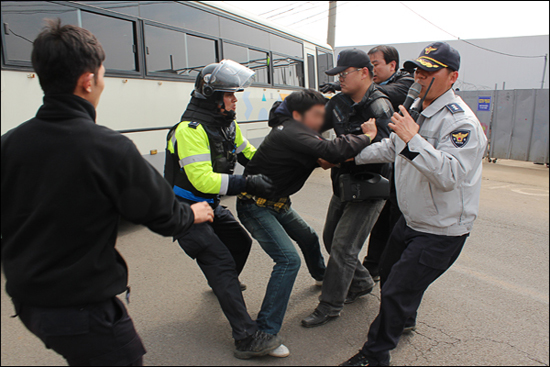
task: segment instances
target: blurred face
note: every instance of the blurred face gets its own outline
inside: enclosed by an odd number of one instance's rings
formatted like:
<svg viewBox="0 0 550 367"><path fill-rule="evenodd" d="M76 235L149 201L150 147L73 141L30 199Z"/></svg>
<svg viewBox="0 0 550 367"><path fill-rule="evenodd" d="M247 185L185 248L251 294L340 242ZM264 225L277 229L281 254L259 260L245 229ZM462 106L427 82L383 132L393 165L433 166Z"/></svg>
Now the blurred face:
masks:
<svg viewBox="0 0 550 367"><path fill-rule="evenodd" d="M102 64L96 73L87 72L81 75L77 82L77 85L75 89L74 94L79 96L84 99L88 100L96 109L99 103L100 97L104 89L105 85L104 79L105 69Z"/></svg>
<svg viewBox="0 0 550 367"><path fill-rule="evenodd" d="M436 71L426 71L418 67L415 72L415 81L422 85L420 96L422 99L432 79L435 78L432 86L425 100L428 102L436 99L450 89L457 80L458 76L458 71L453 71L447 68L443 68Z"/></svg>
<svg viewBox="0 0 550 367"><path fill-rule="evenodd" d="M325 105L315 105L301 115L298 111L293 111L293 118L298 121L302 123L311 129L315 131L319 132L323 126L325 113Z"/></svg>
<svg viewBox="0 0 550 367"><path fill-rule="evenodd" d="M371 62L373 65L373 81L378 84L383 82L390 78L394 74L396 70L396 62L392 61L388 64L387 64L381 51L378 51L374 53L369 55Z"/></svg>
<svg viewBox="0 0 550 367"><path fill-rule="evenodd" d="M225 92L223 97L223 101L225 108L226 111L236 111L236 104L238 100L237 98L233 92Z"/></svg>
<svg viewBox="0 0 550 367"><path fill-rule="evenodd" d="M346 94L352 95L357 93L363 89L366 82L370 80L369 72L367 68L364 68L357 70L358 68L350 67L338 75L341 87L341 91Z"/></svg>

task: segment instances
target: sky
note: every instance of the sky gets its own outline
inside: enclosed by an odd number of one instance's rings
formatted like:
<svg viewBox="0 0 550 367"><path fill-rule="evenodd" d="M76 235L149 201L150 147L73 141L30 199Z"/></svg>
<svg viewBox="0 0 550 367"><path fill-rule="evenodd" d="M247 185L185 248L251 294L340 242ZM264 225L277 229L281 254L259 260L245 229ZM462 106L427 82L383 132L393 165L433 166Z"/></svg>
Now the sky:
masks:
<svg viewBox="0 0 550 367"><path fill-rule="evenodd" d="M549 33L549 1L407 1L401 2L385 1L337 1L336 46L344 46L401 43L456 39L458 37L465 39L508 37L536 35L545 35ZM326 42L329 1L304 1L300 2L282 1L226 1L224 2L305 34L322 42Z"/></svg>

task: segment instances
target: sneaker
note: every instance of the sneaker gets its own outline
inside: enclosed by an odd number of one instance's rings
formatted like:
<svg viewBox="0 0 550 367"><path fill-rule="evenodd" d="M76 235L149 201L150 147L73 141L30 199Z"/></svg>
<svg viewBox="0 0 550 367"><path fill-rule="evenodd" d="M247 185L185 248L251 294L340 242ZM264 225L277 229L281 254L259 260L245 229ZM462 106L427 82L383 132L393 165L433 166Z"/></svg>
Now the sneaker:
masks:
<svg viewBox="0 0 550 367"><path fill-rule="evenodd" d="M390 366L389 362L387 363L379 363L375 360L371 360L360 352L354 356L347 361L339 365L340 366Z"/></svg>
<svg viewBox="0 0 550 367"><path fill-rule="evenodd" d="M350 304L354 302L359 298L372 292L373 288L374 287L371 287L362 291L356 292L348 291L348 294L344 302L344 304Z"/></svg>
<svg viewBox="0 0 550 367"><path fill-rule="evenodd" d="M251 359L249 358L264 356L281 346L282 342L280 337L257 330L255 333L241 340L235 341L236 348L234 352L234 356L239 359Z"/></svg>
<svg viewBox="0 0 550 367"><path fill-rule="evenodd" d="M289 350L285 345L281 344L280 346L268 354L271 355L269 356L280 358L284 358L289 356L290 355L290 351Z"/></svg>
<svg viewBox="0 0 550 367"><path fill-rule="evenodd" d="M323 285L323 280L315 280L315 286L320 287L324 286Z"/></svg>
<svg viewBox="0 0 550 367"><path fill-rule="evenodd" d="M240 286L241 292L246 290L247 289L247 285L241 282L240 281Z"/></svg>

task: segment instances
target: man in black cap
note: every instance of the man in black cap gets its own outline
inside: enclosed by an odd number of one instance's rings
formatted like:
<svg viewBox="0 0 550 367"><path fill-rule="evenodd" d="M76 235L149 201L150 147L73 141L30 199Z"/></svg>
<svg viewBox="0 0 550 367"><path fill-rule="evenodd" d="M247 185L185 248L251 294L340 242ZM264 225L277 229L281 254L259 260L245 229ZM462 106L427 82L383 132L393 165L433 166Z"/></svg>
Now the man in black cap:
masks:
<svg viewBox="0 0 550 367"><path fill-rule="evenodd" d="M390 351L396 347L402 334L415 330L417 313L423 296L428 287L456 261L471 231L478 212L482 172L482 159L486 150L487 141L478 119L463 100L451 90L458 77L460 54L446 43L436 42L425 48L416 60L406 62L405 67L416 68L414 80L423 86L419 98L414 102L412 108L421 112L417 123L403 106L399 107L402 115L394 113L390 127L394 131L389 138L365 148L355 159L355 164L370 164L378 162L395 162L395 179L398 202L403 215L395 226L380 262L381 287L380 312L370 327L368 338L361 351L343 364L343 366L388 366L390 362Z"/></svg>
<svg viewBox="0 0 550 367"><path fill-rule="evenodd" d="M387 164L377 164L357 166L352 162L346 162L332 168L333 195L328 211L323 236L325 246L330 255L325 275L320 303L313 313L302 321L302 326L307 327L319 326L338 316L344 305L354 302L358 298L371 292L375 284L370 274L358 258L359 252L385 204L385 199L374 198L351 202L342 202L339 190L339 177L344 174L355 176L367 173L388 176L389 168ZM332 98L326 106L326 112L323 130L333 128L338 136L346 134L362 134L361 125L373 117L376 121L378 133L373 142L378 142L390 135L388 126L393 110L390 100L386 95L380 92L373 81L373 66L366 52L355 48L342 51L338 56L337 67L327 71L327 75L339 75L342 92Z"/></svg>

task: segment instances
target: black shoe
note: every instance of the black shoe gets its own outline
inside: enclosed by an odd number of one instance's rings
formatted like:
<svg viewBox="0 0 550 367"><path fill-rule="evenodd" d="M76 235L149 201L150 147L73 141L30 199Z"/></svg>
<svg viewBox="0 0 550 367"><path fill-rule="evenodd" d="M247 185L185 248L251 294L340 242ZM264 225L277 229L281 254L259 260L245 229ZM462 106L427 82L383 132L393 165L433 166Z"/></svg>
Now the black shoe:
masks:
<svg viewBox="0 0 550 367"><path fill-rule="evenodd" d="M363 262L363 266L368 270L371 276L375 282L379 282L380 280L380 276L378 264L371 262L367 261L366 257Z"/></svg>
<svg viewBox="0 0 550 367"><path fill-rule="evenodd" d="M247 285L241 282L240 281L240 286L241 292L246 290L247 289Z"/></svg>
<svg viewBox="0 0 550 367"><path fill-rule="evenodd" d="M283 343L280 337L263 332L259 330L246 338L234 342L236 347L234 352L234 356L239 359L249 359L255 357L265 356L277 348Z"/></svg>
<svg viewBox="0 0 550 367"><path fill-rule="evenodd" d="M320 326L325 324L333 319L337 318L340 315L330 315L323 313L317 309L316 309L313 313L301 321L301 325L304 327L309 328Z"/></svg>
<svg viewBox="0 0 550 367"><path fill-rule="evenodd" d="M339 365L340 366L378 366L378 364L373 361L369 361L369 358L361 353L361 351L347 361Z"/></svg>
<svg viewBox="0 0 550 367"><path fill-rule="evenodd" d="M372 292L373 288L373 287L367 289L362 291L356 292L349 291L347 296L344 302L344 304L350 304L354 302L359 298Z"/></svg>

